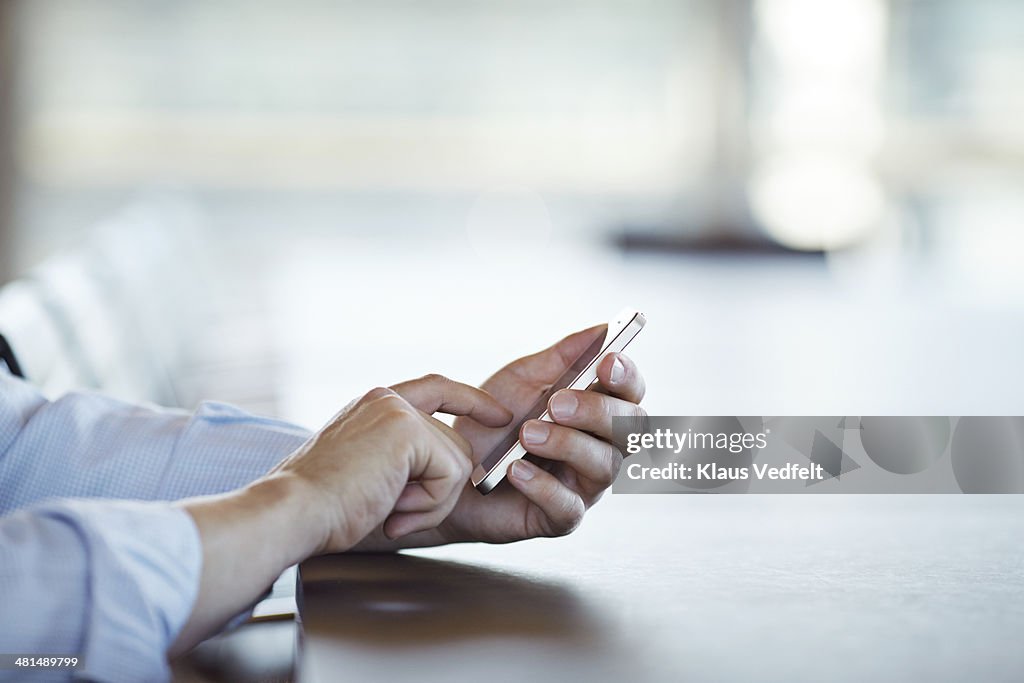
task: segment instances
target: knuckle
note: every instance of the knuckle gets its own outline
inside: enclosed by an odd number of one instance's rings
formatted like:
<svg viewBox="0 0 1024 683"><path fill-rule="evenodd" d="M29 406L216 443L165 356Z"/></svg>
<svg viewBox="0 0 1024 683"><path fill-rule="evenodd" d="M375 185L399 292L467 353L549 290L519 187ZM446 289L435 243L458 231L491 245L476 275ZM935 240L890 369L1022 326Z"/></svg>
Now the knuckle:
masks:
<svg viewBox="0 0 1024 683"><path fill-rule="evenodd" d="M645 431L649 429L649 416L646 410L638 405L634 405L634 417L636 428L632 431Z"/></svg>
<svg viewBox="0 0 1024 683"><path fill-rule="evenodd" d="M453 475L463 479L471 473L471 465L469 460L456 448L452 448L450 451L450 460L453 466Z"/></svg>
<svg viewBox="0 0 1024 683"><path fill-rule="evenodd" d="M397 425L410 425L415 423L417 416L409 404L403 399L395 394L390 396L384 396L378 399L377 405L383 416L388 422Z"/></svg>
<svg viewBox="0 0 1024 683"><path fill-rule="evenodd" d="M610 420L615 417L621 416L620 405L616 399L610 396L602 394L600 397L601 399L601 417Z"/></svg>
<svg viewBox="0 0 1024 683"><path fill-rule="evenodd" d="M646 410L636 404L630 404L630 406L621 417L627 432L635 432L646 431L648 427L648 416ZM621 451L624 445L616 443L616 447Z"/></svg>
<svg viewBox="0 0 1024 683"><path fill-rule="evenodd" d="M381 396L376 400L380 405L392 408L404 410L408 408L409 404L401 396L396 393L390 393Z"/></svg>
<svg viewBox="0 0 1024 683"><path fill-rule="evenodd" d="M580 527L584 514L584 507L582 501L576 496L567 496L563 503L561 513L559 516L559 522L556 527L556 535L563 536L570 534Z"/></svg>
<svg viewBox="0 0 1024 683"><path fill-rule="evenodd" d="M646 394L646 384L643 378L638 376L637 381L638 385L637 396L637 402L642 401Z"/></svg>
<svg viewBox="0 0 1024 683"><path fill-rule="evenodd" d="M451 429L447 429L444 433L451 445L451 452L462 460L468 460L473 452L472 444L461 434Z"/></svg>
<svg viewBox="0 0 1024 683"><path fill-rule="evenodd" d="M446 384L452 381L445 376L441 374L437 373L428 373L421 378L421 380L427 383Z"/></svg>
<svg viewBox="0 0 1024 683"><path fill-rule="evenodd" d="M364 394L364 398L367 400L375 400L390 395L394 394L393 390L386 387L379 386L371 389Z"/></svg>
<svg viewBox="0 0 1024 683"><path fill-rule="evenodd" d="M617 478L623 463L622 455L616 450L609 453L609 458L608 477L604 487L610 486Z"/></svg>

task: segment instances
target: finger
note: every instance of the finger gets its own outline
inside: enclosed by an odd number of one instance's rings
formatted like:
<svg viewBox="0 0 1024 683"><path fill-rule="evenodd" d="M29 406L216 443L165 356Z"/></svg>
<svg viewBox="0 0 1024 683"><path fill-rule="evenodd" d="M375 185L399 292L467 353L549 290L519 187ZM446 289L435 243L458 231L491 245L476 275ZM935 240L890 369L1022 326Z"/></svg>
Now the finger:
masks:
<svg viewBox="0 0 1024 683"><path fill-rule="evenodd" d="M469 476L471 463L468 453L455 447L456 442L448 437L440 427L453 431L448 427L428 416L423 417L434 437L431 443L423 447L430 450L430 462L422 472L411 471L410 476L414 481L413 485L407 485L400 496L405 498L402 509L397 508L386 520L382 528L386 536L392 539L412 533L433 529L446 519L455 506ZM465 449L471 450L466 442Z"/></svg>
<svg viewBox="0 0 1024 683"><path fill-rule="evenodd" d="M394 512L384 522L382 529L386 537L393 540L415 533L437 528L447 517L450 511L433 510L428 512Z"/></svg>
<svg viewBox="0 0 1024 683"><path fill-rule="evenodd" d="M553 345L541 351L517 360L508 367L517 374L528 376L532 381L541 376L548 381L554 381L597 340L603 340L607 330L607 324L601 324L569 335Z"/></svg>
<svg viewBox="0 0 1024 683"><path fill-rule="evenodd" d="M508 478L511 484L542 512L544 519L542 523L546 535L553 536L567 535L578 527L585 513L586 506L581 496L566 486L554 476L525 460L515 460L509 470Z"/></svg>
<svg viewBox="0 0 1024 683"><path fill-rule="evenodd" d="M396 502L394 508L394 512L425 512L434 508L437 504L429 492L418 482L410 482L405 487Z"/></svg>
<svg viewBox="0 0 1024 683"><path fill-rule="evenodd" d="M423 413L423 416L430 428L432 428L439 437L448 440L464 454L471 461L473 452L470 442L461 434L450 426L428 414Z"/></svg>
<svg viewBox="0 0 1024 683"><path fill-rule="evenodd" d="M618 473L622 460L622 455L616 447L607 442L579 430L538 420L530 420L525 423L520 431L520 440L528 452L545 459L563 462L579 475L603 488L611 485Z"/></svg>
<svg viewBox="0 0 1024 683"><path fill-rule="evenodd" d="M435 482L450 482L457 490L467 480L472 469L472 448L468 441L450 427L429 416L423 416L427 427L426 432L433 437L425 440L430 442L417 444L415 460L409 472L409 481L419 482L438 502L443 497L444 486Z"/></svg>
<svg viewBox="0 0 1024 683"><path fill-rule="evenodd" d="M606 389L609 394L633 403L640 403L645 395L645 381L635 363L622 353L609 353L598 364L597 372L600 385Z"/></svg>
<svg viewBox="0 0 1024 683"><path fill-rule="evenodd" d="M421 378L400 383L390 387L396 392L421 411L430 414L441 412L452 415L467 416L488 427L500 427L508 424L512 417L512 413L487 392L475 387L455 381L438 374L430 374Z"/></svg>
<svg viewBox="0 0 1024 683"><path fill-rule="evenodd" d="M424 444L417 460L422 461L412 468L409 475L413 482L405 487L400 495L394 511L385 521L383 528L385 535L392 539L411 533L436 527L450 514L456 503L469 475L469 460L464 453L458 452L445 437L435 434L432 443Z"/></svg>
<svg viewBox="0 0 1024 683"><path fill-rule="evenodd" d="M628 431L638 431L642 429L647 417L646 412L637 404L612 396L592 391L562 390L555 393L549 401L549 413L556 423L584 431L610 442L614 442L613 418L629 418Z"/></svg>

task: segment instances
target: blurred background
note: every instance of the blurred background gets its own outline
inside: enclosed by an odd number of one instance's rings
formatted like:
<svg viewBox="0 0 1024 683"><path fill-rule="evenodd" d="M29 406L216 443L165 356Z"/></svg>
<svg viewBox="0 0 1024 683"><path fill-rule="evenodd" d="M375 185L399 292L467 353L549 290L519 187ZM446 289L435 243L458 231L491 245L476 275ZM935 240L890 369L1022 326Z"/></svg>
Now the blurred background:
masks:
<svg viewBox="0 0 1024 683"><path fill-rule="evenodd" d="M315 427L366 389L435 371L476 384L505 363L632 306L645 311L650 324L629 350L648 378L647 410L654 415L1024 415L1024 4L1018 0L380 0L369 2L312 0L0 0L0 326L29 378L52 396L80 387L187 409L213 398ZM657 648L638 648L666 681L678 679L680 661L711 678L745 680L774 668L796 677L979 678L1021 668L1007 634L1020 632L1020 504L1015 497L607 497L580 531L558 545L440 549L435 557L522 568L577 587L618 643L669 633ZM220 676L177 674L182 680L289 680L295 624L271 624L207 642L193 657L207 674L227 658L234 668ZM677 601L648 589L669 567L703 582ZM698 520L668 542L643 520ZM749 658L721 648L750 643ZM666 551L673 563L642 561ZM792 648L794 634L819 636Z"/></svg>
<svg viewBox="0 0 1024 683"><path fill-rule="evenodd" d="M1024 4L1010 0L697 0L268 2L0 0L0 280L11 283L0 301L0 327L18 351L52 393L76 384L185 407L215 397L314 426L366 388L433 371L477 383L504 363L631 305L647 312L651 324L632 352L649 374L649 412L664 414L1023 414L1024 304Z"/></svg>

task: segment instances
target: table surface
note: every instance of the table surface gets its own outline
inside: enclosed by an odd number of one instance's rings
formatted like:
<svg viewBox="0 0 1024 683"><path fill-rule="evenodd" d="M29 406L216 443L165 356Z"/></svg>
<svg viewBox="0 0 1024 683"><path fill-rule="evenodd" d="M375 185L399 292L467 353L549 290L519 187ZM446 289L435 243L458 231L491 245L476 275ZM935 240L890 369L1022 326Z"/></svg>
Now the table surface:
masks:
<svg viewBox="0 0 1024 683"><path fill-rule="evenodd" d="M441 681L569 680L702 681L1020 680L1024 672L1024 549L1024 498L1012 496L820 496L610 495L592 510L586 524L573 536L501 546L465 545L395 555L331 556L308 561L302 568L300 681L307 683L338 680Z"/></svg>

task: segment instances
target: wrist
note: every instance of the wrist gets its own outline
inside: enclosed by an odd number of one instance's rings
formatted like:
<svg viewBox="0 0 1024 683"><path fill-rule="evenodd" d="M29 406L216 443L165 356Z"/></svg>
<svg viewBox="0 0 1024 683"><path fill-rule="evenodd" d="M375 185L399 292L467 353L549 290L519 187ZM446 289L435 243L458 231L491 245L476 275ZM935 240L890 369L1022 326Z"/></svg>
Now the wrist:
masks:
<svg viewBox="0 0 1024 683"><path fill-rule="evenodd" d="M317 506L306 482L290 474L276 473L250 484L238 493L246 500L245 506L254 512L254 516L260 517L267 532L267 538L272 540L284 553L284 566L290 566L322 551L330 532L321 506Z"/></svg>
<svg viewBox="0 0 1024 683"><path fill-rule="evenodd" d="M287 567L297 563L314 553L320 540L318 525L308 523L303 514L302 489L288 478L273 476L258 481L242 489L223 494L183 500L176 504L191 516L199 534L203 550L202 570L198 594L189 620L178 635L172 651L182 652L213 632L256 600Z"/></svg>

